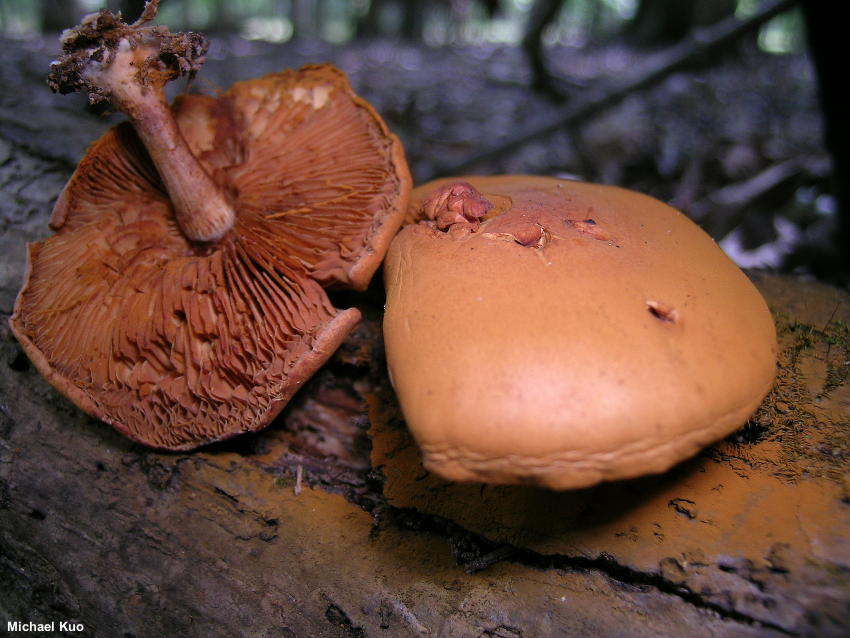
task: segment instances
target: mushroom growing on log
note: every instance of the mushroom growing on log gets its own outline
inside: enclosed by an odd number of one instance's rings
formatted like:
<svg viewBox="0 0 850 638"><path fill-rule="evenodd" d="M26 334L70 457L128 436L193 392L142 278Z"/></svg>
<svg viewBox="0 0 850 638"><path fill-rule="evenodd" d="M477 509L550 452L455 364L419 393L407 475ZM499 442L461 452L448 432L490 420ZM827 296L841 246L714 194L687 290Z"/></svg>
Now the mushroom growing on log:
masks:
<svg viewBox="0 0 850 638"><path fill-rule="evenodd" d="M336 310L323 287L365 288L401 223L411 182L401 145L369 104L355 95L343 74L330 66L310 66L239 83L218 97L183 95L169 108L162 88L168 80L200 68L207 45L200 34L170 34L165 27L149 25L158 3L149 1L140 20L129 26L106 10L89 16L76 28L63 33L64 58L54 64L48 83L61 93L85 89L93 102L105 100L126 113L131 122L118 125L93 144L61 194L51 217L52 237L29 246L29 270L11 319L12 331L40 372L77 405L137 441L162 449L188 449L266 426L305 381L328 359L360 317L358 309Z"/></svg>
<svg viewBox="0 0 850 638"><path fill-rule="evenodd" d="M753 284L701 229L679 212L650 197L622 189L543 177L496 176L438 181L418 187L411 196L409 222L392 243L385 262L387 300L384 327L388 367L405 420L421 448L426 468L449 480L536 484L558 489L586 487L599 482L662 472L741 426L769 391L775 374L776 336L771 313Z"/></svg>

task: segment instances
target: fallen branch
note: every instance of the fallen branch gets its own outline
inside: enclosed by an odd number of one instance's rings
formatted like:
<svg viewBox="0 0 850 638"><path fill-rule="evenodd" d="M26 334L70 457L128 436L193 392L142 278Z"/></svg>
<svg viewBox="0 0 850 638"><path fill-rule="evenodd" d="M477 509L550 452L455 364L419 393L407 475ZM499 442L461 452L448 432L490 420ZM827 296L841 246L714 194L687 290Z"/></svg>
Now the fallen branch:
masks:
<svg viewBox="0 0 850 638"><path fill-rule="evenodd" d="M457 163L437 167L431 176L426 177L423 181L438 177L465 173L475 165L498 157L523 145L531 140L552 134L562 127L575 125L617 104L631 94L646 89L697 60L725 46L756 30L772 18L796 5L796 0L777 0L767 4L754 15L743 21L733 17L707 28L696 31L691 37L672 47L652 60L648 69L633 80L612 90L599 89L596 94L581 102L572 102L544 122L529 126L496 146L471 156Z"/></svg>

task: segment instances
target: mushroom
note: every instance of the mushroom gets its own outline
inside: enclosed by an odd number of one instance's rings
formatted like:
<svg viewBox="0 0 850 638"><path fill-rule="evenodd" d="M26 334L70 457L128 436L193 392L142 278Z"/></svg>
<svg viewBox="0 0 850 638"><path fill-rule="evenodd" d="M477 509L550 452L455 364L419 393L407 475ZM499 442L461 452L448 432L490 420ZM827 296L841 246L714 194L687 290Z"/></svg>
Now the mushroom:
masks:
<svg viewBox="0 0 850 638"><path fill-rule="evenodd" d="M49 82L59 92L88 89L91 101L107 100L126 113L131 123L118 124L92 145L57 201L50 223L56 234L29 247L29 270L11 318L11 329L39 371L77 405L134 440L157 448L188 449L266 426L305 381L329 358L361 316L356 308L337 310L330 302L324 287L365 288L401 223L411 182L401 145L370 105L353 93L343 73L329 66L309 66L238 83L217 98L198 95L180 96L170 108L163 95L164 82L200 67L207 44L199 34L172 34L164 27L147 25L156 12L156 2L148 2L141 20L128 26L106 10L86 17L80 26L63 34L64 57L54 64Z"/></svg>
<svg viewBox="0 0 850 638"><path fill-rule="evenodd" d="M409 207L408 224L394 239L384 264L387 298L384 328L389 373L404 417L420 447L426 468L449 480L533 484L564 490L664 471L741 426L769 391L775 374L776 336L771 313L753 284L701 229L679 212L650 197L619 188L542 177L494 176L441 180L414 189Z"/></svg>

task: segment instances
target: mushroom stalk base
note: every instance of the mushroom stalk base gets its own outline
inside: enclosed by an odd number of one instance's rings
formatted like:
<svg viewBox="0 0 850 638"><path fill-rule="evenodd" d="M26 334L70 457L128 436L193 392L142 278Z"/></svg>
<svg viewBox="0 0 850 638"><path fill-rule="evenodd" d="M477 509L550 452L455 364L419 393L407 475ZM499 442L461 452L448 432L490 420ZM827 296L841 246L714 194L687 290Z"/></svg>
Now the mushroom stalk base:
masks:
<svg viewBox="0 0 850 638"><path fill-rule="evenodd" d="M196 242L212 243L222 239L233 226L235 219L235 210L189 148L178 128L169 108L161 101L137 116L130 119L149 153L169 194L179 226L188 239Z"/></svg>
<svg viewBox="0 0 850 638"><path fill-rule="evenodd" d="M140 84L134 73L129 77L128 70L136 69L147 52L144 47L132 48L122 46L111 63L98 74L97 82L109 87L112 104L127 115L154 163L170 197L179 226L188 239L202 243L213 243L224 237L235 222L235 211L221 190L191 151L179 128L165 97L162 83L153 82L148 85Z"/></svg>

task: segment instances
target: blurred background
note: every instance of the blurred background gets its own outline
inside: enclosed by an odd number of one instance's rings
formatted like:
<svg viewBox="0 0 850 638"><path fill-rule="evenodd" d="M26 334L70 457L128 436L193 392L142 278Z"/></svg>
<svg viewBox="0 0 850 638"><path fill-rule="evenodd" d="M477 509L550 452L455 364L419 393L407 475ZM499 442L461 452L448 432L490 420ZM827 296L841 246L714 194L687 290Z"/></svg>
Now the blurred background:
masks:
<svg viewBox="0 0 850 638"><path fill-rule="evenodd" d="M333 62L347 72L356 90L374 105L404 142L416 182L447 174L511 172L556 175L624 186L654 195L682 210L702 226L744 267L765 268L847 285L847 127L837 58L839 21L817 0L437 0L162 0L158 20L173 30L204 31L213 42L206 67L189 89L213 93L238 80L310 62ZM79 22L81 15L106 7L132 21L142 12L143 0L0 0L0 80L6 88L0 100L0 137L4 133L3 108L84 109L84 100L56 102L39 79L58 50L58 32Z"/></svg>

